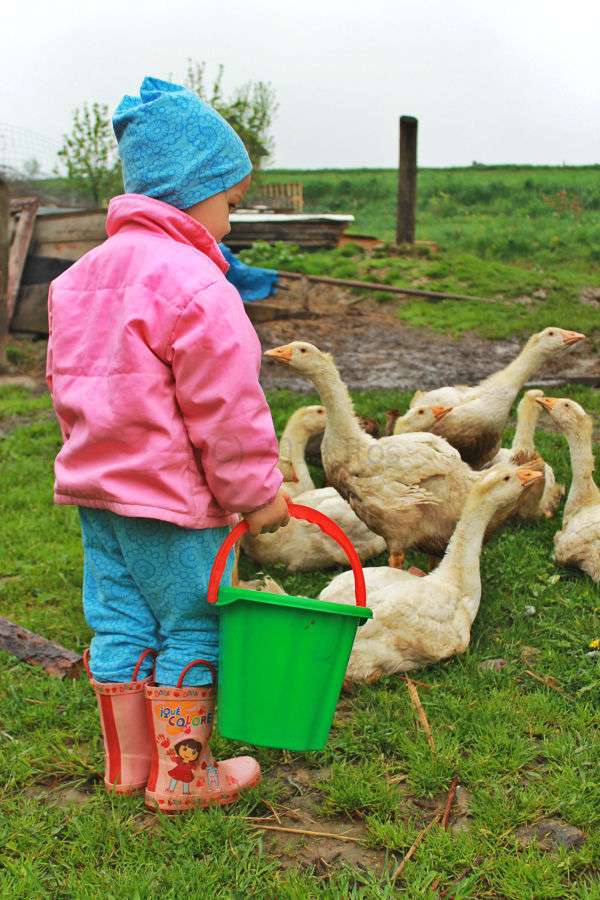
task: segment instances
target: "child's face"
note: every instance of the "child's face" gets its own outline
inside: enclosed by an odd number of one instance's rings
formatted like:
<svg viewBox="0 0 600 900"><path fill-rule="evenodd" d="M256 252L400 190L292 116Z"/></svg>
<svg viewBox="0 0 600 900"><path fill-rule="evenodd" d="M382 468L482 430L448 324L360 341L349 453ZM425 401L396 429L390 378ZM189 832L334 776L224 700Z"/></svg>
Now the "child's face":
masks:
<svg viewBox="0 0 600 900"><path fill-rule="evenodd" d="M241 181L227 190L219 193L185 210L185 212L205 227L218 243L230 232L229 215L241 202L247 191L250 183L250 174Z"/></svg>

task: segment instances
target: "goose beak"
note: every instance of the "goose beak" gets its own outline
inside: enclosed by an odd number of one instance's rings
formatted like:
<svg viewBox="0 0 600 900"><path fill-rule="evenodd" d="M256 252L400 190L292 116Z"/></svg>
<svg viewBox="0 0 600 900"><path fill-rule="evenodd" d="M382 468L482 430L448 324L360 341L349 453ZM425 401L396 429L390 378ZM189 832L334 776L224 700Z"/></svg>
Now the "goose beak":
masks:
<svg viewBox="0 0 600 900"><path fill-rule="evenodd" d="M290 343L267 351L266 351L263 356L273 359L286 365L290 363L293 349Z"/></svg>
<svg viewBox="0 0 600 900"><path fill-rule="evenodd" d="M553 398L544 396L535 398L537 403L549 412L550 412L554 406L558 401L558 398Z"/></svg>
<svg viewBox="0 0 600 900"><path fill-rule="evenodd" d="M440 419L452 410L452 407L442 406L431 406L431 410L436 420Z"/></svg>
<svg viewBox="0 0 600 900"><path fill-rule="evenodd" d="M542 472L524 468L520 468L515 471L523 488L527 487L536 481L544 477Z"/></svg>
<svg viewBox="0 0 600 900"><path fill-rule="evenodd" d="M569 346L578 342L586 338L584 334L573 331L565 330L561 330L563 341L566 346Z"/></svg>

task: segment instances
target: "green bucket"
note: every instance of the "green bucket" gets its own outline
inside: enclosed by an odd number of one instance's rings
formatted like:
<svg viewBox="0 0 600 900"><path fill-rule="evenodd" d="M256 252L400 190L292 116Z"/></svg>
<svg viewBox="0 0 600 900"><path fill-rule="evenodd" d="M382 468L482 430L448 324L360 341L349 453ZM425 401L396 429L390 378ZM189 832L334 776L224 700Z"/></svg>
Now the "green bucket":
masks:
<svg viewBox="0 0 600 900"><path fill-rule="evenodd" d="M223 543L215 559L209 583L208 600L220 606L220 657L218 695L218 728L224 737L255 745L292 750L321 750L326 744L357 628L373 615L367 605L363 571L356 551L344 532L335 522L313 508L289 503L290 515L316 524L327 534L338 541L347 554L354 573L356 606L219 585L231 548L248 527L245 521L240 522Z"/></svg>

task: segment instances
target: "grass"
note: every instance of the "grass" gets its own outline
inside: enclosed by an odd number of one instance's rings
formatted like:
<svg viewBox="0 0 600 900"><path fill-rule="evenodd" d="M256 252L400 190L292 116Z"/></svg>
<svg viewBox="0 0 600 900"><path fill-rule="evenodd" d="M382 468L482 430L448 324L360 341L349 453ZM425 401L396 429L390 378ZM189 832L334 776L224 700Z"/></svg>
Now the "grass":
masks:
<svg viewBox="0 0 600 900"><path fill-rule="evenodd" d="M256 748L266 781L239 805L174 819L149 817L140 799L111 799L102 788L102 750L94 698L85 680L63 683L1 652L0 823L2 897L179 897L183 883L188 897L334 898L435 897L448 888L447 897L533 898L596 898L600 896L600 748L597 713L600 658L588 646L600 633L599 588L579 572L556 566L551 557L555 520L507 527L482 553L483 599L466 654L414 674L436 749L420 727L403 678L390 678L359 688L340 705L326 749L319 753L298 754L286 765L280 751ZM52 461L61 441L47 395L7 386L0 388L3 434L0 533L4 550L0 580L3 616L80 652L91 639L80 606L82 560L76 510L52 505ZM308 771L313 787L312 830L328 831L335 822L359 823L365 850L379 853L383 864L377 869L343 861L324 874L309 866L280 868L281 858L301 852L256 830L248 816L265 815L286 803L298 765ZM460 831L430 827L398 878L390 877L444 801L455 770L458 774L465 808ZM573 846L556 844L550 852L522 836L540 819L556 819L581 831L584 841ZM566 442L553 431L539 430L538 446L561 480L569 481L570 469ZM382 420L388 407L406 405L408 393L354 393L358 410ZM315 595L334 572L287 575L276 565L269 572L291 592ZM288 391L268 395L278 432L300 400ZM600 401L594 389L572 386L567 393L598 418ZM216 735L213 748L218 757L239 751L238 746ZM255 574L251 562L242 558L242 578ZM498 671L481 665L500 657L504 664ZM409 552L409 562L424 565L424 558Z"/></svg>
<svg viewBox="0 0 600 900"><path fill-rule="evenodd" d="M0 651L0 896L24 898L180 898L283 898L466 898L591 900L600 897L600 744L598 732L600 653L589 647L600 635L599 588L580 572L553 563L552 542L563 508L552 521L507 526L481 553L483 597L465 654L414 674L435 747L419 723L403 678L388 678L359 688L340 703L326 749L286 759L280 751L253 747L264 773L263 783L236 806L171 819L149 816L140 799L109 797L102 786L103 755L94 697L86 680L60 682ZM590 346L600 347L599 304L582 296L585 289L598 285L600 184L597 168L474 167L467 170L423 170L419 175L417 239L438 242L439 253L426 246L368 250L354 243L329 252L302 253L288 245L258 245L243 254L247 262L306 272L485 297L494 302L398 300L378 291L380 303L394 302L405 324L458 335L469 330L491 340L529 334L551 324L586 332ZM82 560L77 510L52 505L52 464L61 439L47 393L0 385L0 546L0 614L79 653L92 637L81 612ZM273 172L273 180L302 180L309 210L355 212L356 232L373 233L389 243L394 235L396 172L358 170L354 172ZM305 830L356 829L358 845L259 831L251 818L303 804L308 808ZM570 482L567 445L545 418L535 440L560 481ZM354 392L357 411L383 421L387 409L407 406L408 392ZM276 565L268 572L291 593L315 596L337 571L290 575ZM582 840L546 845L530 838L536 822L550 819L579 830ZM277 390L268 396L278 434L295 407L318 399ZM431 823L437 809L442 810L456 770L461 791L447 831ZM8 349L9 361L23 371L37 368L35 345L16 341ZM599 421L598 391L574 385L556 393L573 397ZM218 758L239 752L239 746L215 734L212 749ZM241 577L254 577L254 566L242 556ZM408 564L427 565L424 556L408 551ZM391 877L417 840L418 844L396 879ZM513 419L504 440L513 438Z"/></svg>
<svg viewBox="0 0 600 900"><path fill-rule="evenodd" d="M475 166L465 169L421 169L418 175L416 240L431 242L440 249L423 244L394 248L397 187L396 170L275 170L267 175L271 181L302 181L307 212L353 212L356 220L346 232L372 235L387 243L371 252L351 243L332 252L301 252L287 245L259 245L239 255L247 262L287 270L486 298L495 302L486 304L449 300L434 302L408 298L402 301L398 314L409 326L455 334L471 330L489 338L524 335L550 324L591 332L599 328L600 312L598 302L584 302L583 293L592 286L600 294L600 182L598 166L581 167ZM381 292L376 295L383 302L397 302L397 298Z"/></svg>

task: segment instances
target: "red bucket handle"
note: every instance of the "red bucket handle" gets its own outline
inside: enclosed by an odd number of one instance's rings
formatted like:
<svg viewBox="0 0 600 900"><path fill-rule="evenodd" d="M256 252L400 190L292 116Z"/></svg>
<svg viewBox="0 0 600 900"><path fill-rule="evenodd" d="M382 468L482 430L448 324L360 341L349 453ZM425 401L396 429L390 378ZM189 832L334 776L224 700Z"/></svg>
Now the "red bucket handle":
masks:
<svg viewBox="0 0 600 900"><path fill-rule="evenodd" d="M198 665L204 665L210 670L212 679L211 685L214 689L217 681L217 677L215 668L209 661L202 659L196 659L185 666L180 675L175 688L181 688L183 684L183 680L187 672L194 667Z"/></svg>
<svg viewBox="0 0 600 900"><path fill-rule="evenodd" d="M346 553L354 574L356 605L360 607L366 607L366 590L362 565L353 545L341 527L327 516L317 510L310 507L289 502L288 507L290 516L316 524L327 535L335 539ZM221 546L215 558L210 577L207 596L208 603L216 603L219 586L230 551L237 541L249 528L247 521L242 519L227 537Z"/></svg>
<svg viewBox="0 0 600 900"><path fill-rule="evenodd" d="M140 668L143 660L151 653L156 661L157 651L151 648L147 648L140 656L135 667L131 681L136 683ZM84 650L83 657L83 664L89 679L92 683L93 677L90 668L89 661L90 649L89 647Z"/></svg>

